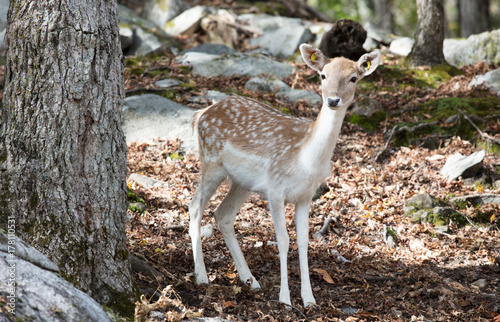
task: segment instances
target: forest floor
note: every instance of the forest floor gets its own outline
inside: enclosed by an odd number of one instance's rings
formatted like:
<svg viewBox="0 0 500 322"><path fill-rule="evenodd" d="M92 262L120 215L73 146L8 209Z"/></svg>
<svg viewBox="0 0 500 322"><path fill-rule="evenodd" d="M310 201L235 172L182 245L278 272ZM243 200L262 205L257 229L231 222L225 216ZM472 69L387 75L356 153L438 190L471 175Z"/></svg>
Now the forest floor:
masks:
<svg viewBox="0 0 500 322"><path fill-rule="evenodd" d="M268 205L261 195L253 194L241 208L235 224L237 236L250 268L262 287L262 291L253 291L239 281L233 262L212 215L228 190L228 185L224 183L209 204L201 225L213 225L213 235L202 238L205 261L211 284L200 286L194 283L194 268L188 226L189 222L188 205L200 180L200 162L196 156L183 154L177 140L158 140L129 144L128 171L149 176L165 184L149 190L129 181L129 188L146 201L149 210L132 212L127 231L130 252L162 274L155 278L145 270L135 271L136 281L146 300L154 303L166 285L172 285L177 295L178 304L162 308L172 317L187 316L217 317L234 320L295 321L500 321L500 205L453 205L470 223L464 226L451 221L445 234L437 230L432 224L413 222L402 210L414 194L427 193L446 201L451 197L479 193L500 193L491 184L470 186L459 180L449 182L439 173L447 158L457 152L467 155L478 150L474 143L480 134L469 140L454 136L444 138L436 149L429 149L423 144L397 147L392 140L384 150L390 129L396 124L432 117L418 108L425 102L444 97L466 100L472 97L499 99L484 89L472 91L466 87L475 74L482 74L496 66L481 64L462 68L458 75L423 87L406 74L404 81L409 85L398 86L399 81L388 76L391 66L400 66L398 59L384 54L384 66L368 77L370 86L361 86L359 93L379 101L388 114L372 131L345 121L332 161L333 170L321 197L313 202L310 213L310 234L319 230L328 216L337 218L321 240L310 239L309 262L313 290L318 306L307 308L302 306L293 206L286 205L286 217L291 243L289 255L289 279L293 308L278 303L280 283L278 251ZM293 115L312 118L320 111L304 102L292 104L280 101L273 93L257 93L244 90L246 78L236 77L205 78L193 76L188 69L177 65L170 54L142 59L127 66L125 73L127 93L156 90L153 84L158 78L175 77L190 85L169 93L169 97L196 108L207 107L191 103L190 97L203 94L210 89L250 96L274 106L286 107ZM303 64L294 64L299 72L283 81L296 88L318 90L318 78ZM487 152L483 171L499 180L500 155ZM500 139L500 122L497 117L482 124L482 131ZM387 226L397 235L393 246L383 241ZM438 122L446 128L445 119ZM133 72L139 65L141 73ZM480 222L479 217L489 219Z"/></svg>

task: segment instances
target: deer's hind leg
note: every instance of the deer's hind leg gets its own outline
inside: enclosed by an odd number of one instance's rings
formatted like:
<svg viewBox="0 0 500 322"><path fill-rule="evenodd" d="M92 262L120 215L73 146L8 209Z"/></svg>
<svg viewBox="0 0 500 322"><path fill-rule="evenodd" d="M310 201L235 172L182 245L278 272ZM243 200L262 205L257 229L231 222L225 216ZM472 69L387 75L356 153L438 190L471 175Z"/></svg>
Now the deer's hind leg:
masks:
<svg viewBox="0 0 500 322"><path fill-rule="evenodd" d="M237 182L233 182L227 195L215 212L215 217L224 239L234 261L241 281L251 287L251 289L260 289L260 285L253 275L252 275L236 238L234 227L235 218L239 209L248 197L250 192L236 183Z"/></svg>

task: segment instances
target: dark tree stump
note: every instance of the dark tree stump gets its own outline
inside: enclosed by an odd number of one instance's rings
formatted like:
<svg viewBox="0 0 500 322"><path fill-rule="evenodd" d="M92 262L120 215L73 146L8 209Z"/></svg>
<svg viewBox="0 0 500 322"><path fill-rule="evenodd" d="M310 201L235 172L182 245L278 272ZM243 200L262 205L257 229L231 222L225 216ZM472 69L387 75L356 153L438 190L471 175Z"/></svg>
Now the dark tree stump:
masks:
<svg viewBox="0 0 500 322"><path fill-rule="evenodd" d="M348 19L343 19L336 22L330 31L326 32L321 41L319 48L327 57L332 58L341 56L356 61L366 52L362 46L367 38L367 31L358 23Z"/></svg>

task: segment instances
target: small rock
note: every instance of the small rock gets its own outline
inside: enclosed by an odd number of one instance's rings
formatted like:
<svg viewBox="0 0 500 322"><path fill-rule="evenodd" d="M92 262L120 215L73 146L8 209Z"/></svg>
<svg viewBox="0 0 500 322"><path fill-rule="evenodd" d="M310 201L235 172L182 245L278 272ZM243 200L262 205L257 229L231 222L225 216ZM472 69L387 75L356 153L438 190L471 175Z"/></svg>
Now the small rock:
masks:
<svg viewBox="0 0 500 322"><path fill-rule="evenodd" d="M163 28L165 24L187 9L188 9L189 5L186 1L178 0L147 0L144 6L143 17L150 21L154 22L159 28Z"/></svg>
<svg viewBox="0 0 500 322"><path fill-rule="evenodd" d="M378 101L367 96L361 95L359 95L359 96L350 112L352 114L354 114L368 118L371 118L375 113L383 111L382 105Z"/></svg>
<svg viewBox="0 0 500 322"><path fill-rule="evenodd" d="M435 231L443 233L450 233L450 231L448 225L444 225L440 226L435 226L434 229Z"/></svg>
<svg viewBox="0 0 500 322"><path fill-rule="evenodd" d="M411 206L407 206L403 208L403 211L406 216L411 216L416 211L415 207Z"/></svg>
<svg viewBox="0 0 500 322"><path fill-rule="evenodd" d="M412 38L406 37L402 37L400 38L394 39L391 43L389 48L391 52L392 52L397 55L406 56L410 53L414 43L414 39Z"/></svg>
<svg viewBox="0 0 500 322"><path fill-rule="evenodd" d="M476 281L471 284L479 288L485 288L488 284L486 280L484 279L480 279Z"/></svg>
<svg viewBox="0 0 500 322"><path fill-rule="evenodd" d="M429 214L429 212L424 210L418 210L412 214L412 222L425 222Z"/></svg>
<svg viewBox="0 0 500 322"><path fill-rule="evenodd" d="M476 175L483 166L482 162L486 154L487 153L483 150L474 153L468 156L465 156L459 153L454 154L448 158L440 173L448 178L448 182L458 178L459 176L466 177L470 177Z"/></svg>
<svg viewBox="0 0 500 322"><path fill-rule="evenodd" d="M159 181L147 176L135 173L132 173L128 178L128 180L131 180L142 186L147 189L164 186L166 183L162 181Z"/></svg>
<svg viewBox="0 0 500 322"><path fill-rule="evenodd" d="M201 227L201 236L203 237L210 238L212 236L213 232L213 228L212 224L208 224Z"/></svg>
<svg viewBox="0 0 500 322"><path fill-rule="evenodd" d="M433 209L432 213L442 216L448 216L456 212L455 211L453 208L449 207L443 207L439 206L434 208Z"/></svg>
<svg viewBox="0 0 500 322"><path fill-rule="evenodd" d="M214 104L230 96L230 95L217 91L212 90L208 90L206 96L206 98Z"/></svg>
<svg viewBox="0 0 500 322"><path fill-rule="evenodd" d="M210 8L203 6L196 6L183 12L179 15L174 18L163 25L163 30L169 34L175 36L179 35L183 35L190 36L199 28L201 20L211 12Z"/></svg>
<svg viewBox="0 0 500 322"><path fill-rule="evenodd" d="M469 88L473 88L477 86L482 85L490 89L500 96L500 68L491 71L483 75L478 75L470 82L468 86Z"/></svg>
<svg viewBox="0 0 500 322"><path fill-rule="evenodd" d="M414 196L409 200L407 204L408 206L412 206L416 209L418 210L423 209L431 209L438 206L443 205L443 202L427 193L421 193L423 194L418 194Z"/></svg>
<svg viewBox="0 0 500 322"><path fill-rule="evenodd" d="M165 80L160 80L155 83L155 85L159 87L166 88L177 86L181 83L178 80L174 79L163 79Z"/></svg>

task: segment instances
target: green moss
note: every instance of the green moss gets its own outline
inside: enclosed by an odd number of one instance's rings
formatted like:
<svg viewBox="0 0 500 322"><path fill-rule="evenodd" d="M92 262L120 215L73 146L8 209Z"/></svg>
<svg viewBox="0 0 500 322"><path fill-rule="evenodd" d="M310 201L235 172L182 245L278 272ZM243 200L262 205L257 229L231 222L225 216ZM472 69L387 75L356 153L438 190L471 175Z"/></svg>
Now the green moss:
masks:
<svg viewBox="0 0 500 322"><path fill-rule="evenodd" d="M133 190L127 187L127 201L132 202L137 202L142 203L146 204L145 203L144 199L136 195L133 191Z"/></svg>
<svg viewBox="0 0 500 322"><path fill-rule="evenodd" d="M188 83L182 82L181 81L179 85L182 89L183 88L191 90L195 90L196 88L196 82L195 84L194 80L190 80Z"/></svg>
<svg viewBox="0 0 500 322"><path fill-rule="evenodd" d="M290 109L289 108L281 107L280 109L282 113L286 114L287 115L292 115L292 113Z"/></svg>
<svg viewBox="0 0 500 322"><path fill-rule="evenodd" d="M128 211L129 209L132 213L136 213L137 212L141 214L145 212L142 209L136 205L131 204L130 206L129 204Z"/></svg>
<svg viewBox="0 0 500 322"><path fill-rule="evenodd" d="M145 73L145 69L140 67L132 67L131 69L130 67L130 72L132 75L141 76Z"/></svg>
<svg viewBox="0 0 500 322"><path fill-rule="evenodd" d="M347 117L348 122L352 124L356 124L359 125L364 128L371 131L374 131L380 123L384 121L386 117L386 113L383 111L379 111L374 113L372 117L367 117L355 114L353 114Z"/></svg>
<svg viewBox="0 0 500 322"><path fill-rule="evenodd" d="M397 146L405 146L413 144L424 144L424 147L433 149L439 147L445 139L454 136L459 136L463 139L467 140L471 140L478 136L478 130L472 125L470 121L480 128L486 125L486 121L488 116L495 114L500 106L500 98L491 96L472 96L467 97L445 97L433 99L421 104L419 108L412 111L405 111L405 116L415 119L415 122L411 123L400 124L399 128L395 137L395 142ZM476 93L473 95L482 95L485 93ZM464 113L469 119L465 119ZM492 149L496 149L493 145Z"/></svg>
<svg viewBox="0 0 500 322"><path fill-rule="evenodd" d="M477 143L476 141L476 146L481 149L485 150L489 153L491 154L500 155L500 145L493 143L495 142L487 141L478 141ZM499 174L500 174L500 173L496 173Z"/></svg>
<svg viewBox="0 0 500 322"><path fill-rule="evenodd" d="M184 158L182 154L175 152L176 153L171 153L170 156L171 160L184 160Z"/></svg>

